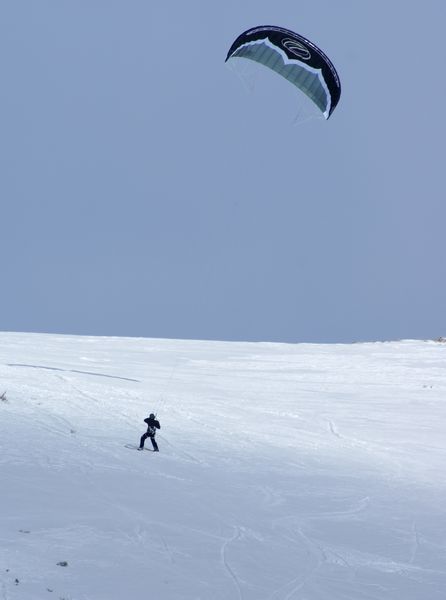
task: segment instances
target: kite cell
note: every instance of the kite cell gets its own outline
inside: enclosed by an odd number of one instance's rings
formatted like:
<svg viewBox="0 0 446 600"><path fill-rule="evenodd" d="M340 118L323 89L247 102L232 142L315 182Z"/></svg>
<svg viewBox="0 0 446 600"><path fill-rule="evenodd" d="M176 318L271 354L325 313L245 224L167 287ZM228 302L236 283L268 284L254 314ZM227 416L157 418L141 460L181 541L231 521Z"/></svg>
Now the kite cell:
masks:
<svg viewBox="0 0 446 600"><path fill-rule="evenodd" d="M298 34L283 28L272 26L259 26L243 32L233 43L226 57L226 61L238 57L249 59L258 62L276 72L289 81L310 98L321 111L327 120L339 102L341 91L340 79L334 66L327 56L315 44Z"/></svg>

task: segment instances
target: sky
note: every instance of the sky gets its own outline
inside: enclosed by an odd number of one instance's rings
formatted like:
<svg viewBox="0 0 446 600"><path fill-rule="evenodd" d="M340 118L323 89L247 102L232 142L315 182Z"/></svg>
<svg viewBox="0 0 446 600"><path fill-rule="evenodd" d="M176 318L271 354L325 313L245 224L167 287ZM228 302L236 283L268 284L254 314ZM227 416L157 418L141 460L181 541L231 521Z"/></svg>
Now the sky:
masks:
<svg viewBox="0 0 446 600"><path fill-rule="evenodd" d="M443 34L446 6L442 0L419 3L345 0L299 3L289 0L230 0L224 3L188 2L21 0L0 4L0 58L2 78L0 89L0 276L0 330L141 337L329 343L408 338L435 338L445 334L446 279L444 275L444 139L446 120L442 104L446 89ZM299 92L265 68L246 79L223 62L231 43L244 30L259 24L282 25L311 39L326 52L339 71L343 97L330 120L301 120Z"/></svg>

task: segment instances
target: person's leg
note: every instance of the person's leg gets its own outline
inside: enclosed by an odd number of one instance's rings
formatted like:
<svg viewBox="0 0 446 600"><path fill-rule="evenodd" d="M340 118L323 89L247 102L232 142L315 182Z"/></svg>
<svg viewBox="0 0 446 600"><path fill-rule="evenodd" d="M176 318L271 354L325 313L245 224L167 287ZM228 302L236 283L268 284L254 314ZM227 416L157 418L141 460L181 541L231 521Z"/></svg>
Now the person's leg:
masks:
<svg viewBox="0 0 446 600"><path fill-rule="evenodd" d="M139 448L142 449L144 448L144 443L148 436L146 432L141 438L140 440L140 444Z"/></svg>
<svg viewBox="0 0 446 600"><path fill-rule="evenodd" d="M151 436L151 440L154 452L158 452L159 450L157 443L155 439L155 436Z"/></svg>

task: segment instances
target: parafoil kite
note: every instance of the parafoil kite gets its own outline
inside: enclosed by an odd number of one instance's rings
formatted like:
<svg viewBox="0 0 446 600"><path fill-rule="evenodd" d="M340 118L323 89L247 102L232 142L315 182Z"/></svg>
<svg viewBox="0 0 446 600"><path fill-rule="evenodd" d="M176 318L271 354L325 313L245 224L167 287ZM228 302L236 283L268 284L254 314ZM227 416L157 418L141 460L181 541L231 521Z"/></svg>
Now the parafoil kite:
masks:
<svg viewBox="0 0 446 600"><path fill-rule="evenodd" d="M244 32L234 41L226 57L226 61L236 57L241 57L258 62L278 73L289 81L310 98L313 102L322 112L327 120L339 102L341 91L340 79L334 66L325 53L313 43L297 33L280 27L270 26L258 26Z"/></svg>

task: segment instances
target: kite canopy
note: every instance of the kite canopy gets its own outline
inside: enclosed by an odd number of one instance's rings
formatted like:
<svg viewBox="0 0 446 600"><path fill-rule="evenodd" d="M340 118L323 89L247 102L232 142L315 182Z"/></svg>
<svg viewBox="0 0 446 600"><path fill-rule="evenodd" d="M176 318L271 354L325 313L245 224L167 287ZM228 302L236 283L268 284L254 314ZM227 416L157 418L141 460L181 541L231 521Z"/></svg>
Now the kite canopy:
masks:
<svg viewBox="0 0 446 600"><path fill-rule="evenodd" d="M258 62L278 73L293 84L309 97L328 119L334 110L339 101L341 93L341 87L339 77L334 66L327 56L313 43L295 32L283 28L272 26L258 26L244 32L233 42L225 61L237 57L241 57Z"/></svg>

